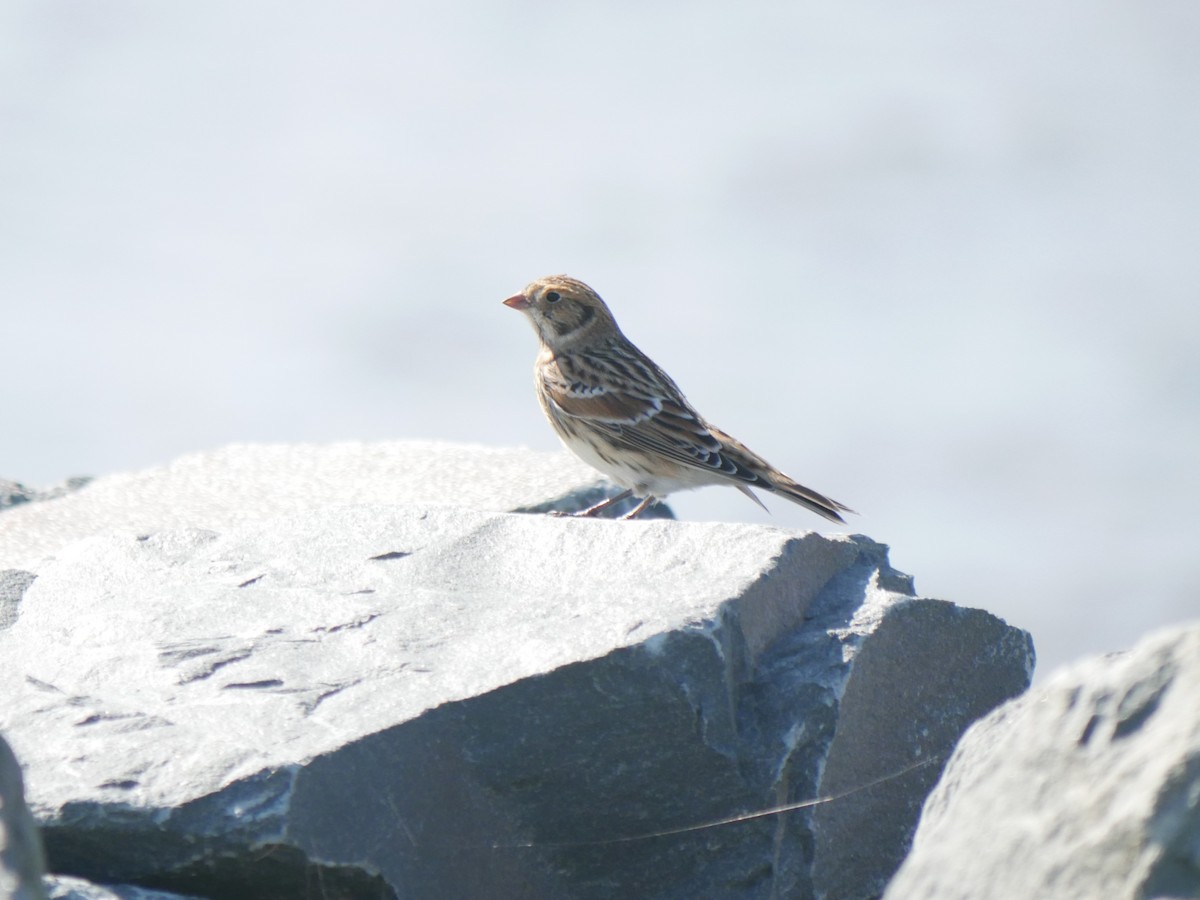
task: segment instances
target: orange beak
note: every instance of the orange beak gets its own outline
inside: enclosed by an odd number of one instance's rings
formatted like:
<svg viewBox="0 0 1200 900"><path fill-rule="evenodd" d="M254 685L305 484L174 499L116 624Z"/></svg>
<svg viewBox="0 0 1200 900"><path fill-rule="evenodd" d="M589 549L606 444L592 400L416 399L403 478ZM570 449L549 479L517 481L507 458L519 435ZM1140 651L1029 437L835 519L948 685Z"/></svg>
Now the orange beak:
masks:
<svg viewBox="0 0 1200 900"><path fill-rule="evenodd" d="M508 306L516 310L526 310L530 305L529 301L524 294L519 293L502 301L504 305Z"/></svg>

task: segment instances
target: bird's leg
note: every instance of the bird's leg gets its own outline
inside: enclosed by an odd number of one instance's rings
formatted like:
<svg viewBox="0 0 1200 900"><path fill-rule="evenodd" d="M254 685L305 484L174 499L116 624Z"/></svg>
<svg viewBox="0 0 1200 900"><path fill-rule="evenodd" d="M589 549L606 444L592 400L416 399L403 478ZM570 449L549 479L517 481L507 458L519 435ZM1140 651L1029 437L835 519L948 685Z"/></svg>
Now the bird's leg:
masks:
<svg viewBox="0 0 1200 900"><path fill-rule="evenodd" d="M622 520L636 519L656 498L652 495L642 500L632 511L620 517Z"/></svg>
<svg viewBox="0 0 1200 900"><path fill-rule="evenodd" d="M599 513L613 505L623 501L632 495L632 490L626 490L618 494L608 498L586 509L569 514L576 517L594 517Z"/></svg>

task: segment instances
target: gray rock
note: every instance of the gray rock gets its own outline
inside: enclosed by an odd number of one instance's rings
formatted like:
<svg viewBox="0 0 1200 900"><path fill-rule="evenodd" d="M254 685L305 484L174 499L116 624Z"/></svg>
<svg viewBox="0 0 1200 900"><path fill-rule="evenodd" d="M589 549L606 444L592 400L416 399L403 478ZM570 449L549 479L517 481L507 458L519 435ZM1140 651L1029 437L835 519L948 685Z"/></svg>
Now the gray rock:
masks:
<svg viewBox="0 0 1200 900"><path fill-rule="evenodd" d="M35 574L19 570L9 569L0 571L0 632L16 622L19 614L19 605L25 591L33 582L36 578Z"/></svg>
<svg viewBox="0 0 1200 900"><path fill-rule="evenodd" d="M1165 897L1200 897L1200 624L1196 624L1153 635L1128 652L1085 661L1054 674L1044 686L1005 705L969 729L926 805L912 851L886 893L888 900L975 900L1031 898L1128 900Z"/></svg>
<svg viewBox="0 0 1200 900"><path fill-rule="evenodd" d="M37 495L35 491L18 482L0 478L0 511L34 500Z"/></svg>
<svg viewBox="0 0 1200 900"><path fill-rule="evenodd" d="M905 856L923 800L936 781L950 749L961 735L966 723L1025 690L1032 675L1034 656L1030 636L985 613L934 601L917 601L890 610L856 658L840 703L836 738L823 774L822 795L835 795L883 780L877 785L814 811L817 846L813 877L819 897L877 897ZM927 759L938 764L917 765Z"/></svg>
<svg viewBox="0 0 1200 900"><path fill-rule="evenodd" d="M18 482L0 478L0 512L12 507L22 504L41 500L56 499L81 488L90 482L91 478L87 476L77 476L68 479L59 485L43 490L28 487Z"/></svg>
<svg viewBox="0 0 1200 900"><path fill-rule="evenodd" d="M616 488L565 452L551 453L428 442L351 442L326 445L235 445L183 457L163 467L100 477L69 493L49 492L43 503L23 503L0 514L0 567L39 571L40 560L83 538L105 532L150 533L167 529L202 527L218 531L271 518L344 505L439 504L511 512L579 509L610 495Z"/></svg>
<svg viewBox="0 0 1200 900"><path fill-rule="evenodd" d="M20 616L0 636L0 722L27 763L29 791L54 872L213 897L650 898L876 896L906 849L922 797L939 766L924 766L868 788L865 783L945 754L968 723L1026 686L1033 660L1029 636L983 612L912 597L909 579L888 567L885 548L867 539L734 525L596 521L507 515L429 505L308 507L276 497L291 515L241 523L226 509L218 531L196 528L101 534L67 545L61 536L20 599ZM197 492L241 491L260 512L267 473L213 485L207 463ZM846 797L814 807L719 826L729 816L836 793ZM508 505L537 502L531 489L509 489Z"/></svg>
<svg viewBox="0 0 1200 900"><path fill-rule="evenodd" d="M41 844L34 821L25 803L21 767L5 739L0 736L0 899L5 900L46 900L42 884L44 865Z"/></svg>

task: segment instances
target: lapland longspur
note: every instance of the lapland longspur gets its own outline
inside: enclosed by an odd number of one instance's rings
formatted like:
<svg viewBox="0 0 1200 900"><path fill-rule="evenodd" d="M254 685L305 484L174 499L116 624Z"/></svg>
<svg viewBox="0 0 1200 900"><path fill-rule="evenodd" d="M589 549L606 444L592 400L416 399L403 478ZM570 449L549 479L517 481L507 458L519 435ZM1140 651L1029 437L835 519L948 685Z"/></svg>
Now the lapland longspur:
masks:
<svg viewBox="0 0 1200 900"><path fill-rule="evenodd" d="M642 501L625 518L635 518L652 502L676 491L716 484L732 485L761 505L751 486L777 493L832 521L843 522L840 512L853 512L848 507L797 483L699 415L669 376L623 335L605 303L593 289L578 280L560 274L535 281L503 303L527 315L542 345L535 364L536 393L543 411L567 448L626 490L578 514L590 516L633 495Z"/></svg>

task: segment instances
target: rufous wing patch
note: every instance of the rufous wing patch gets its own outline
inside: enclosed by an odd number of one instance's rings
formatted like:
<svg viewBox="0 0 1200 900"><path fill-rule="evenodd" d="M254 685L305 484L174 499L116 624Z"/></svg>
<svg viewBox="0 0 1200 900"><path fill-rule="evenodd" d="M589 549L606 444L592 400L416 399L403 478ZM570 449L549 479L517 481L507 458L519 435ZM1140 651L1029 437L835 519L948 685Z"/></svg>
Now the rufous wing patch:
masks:
<svg viewBox="0 0 1200 900"><path fill-rule="evenodd" d="M632 424L654 416L659 410L658 403L650 399L626 393L603 390L573 391L561 382L545 381L545 388L550 401L565 414L574 417L618 424Z"/></svg>

